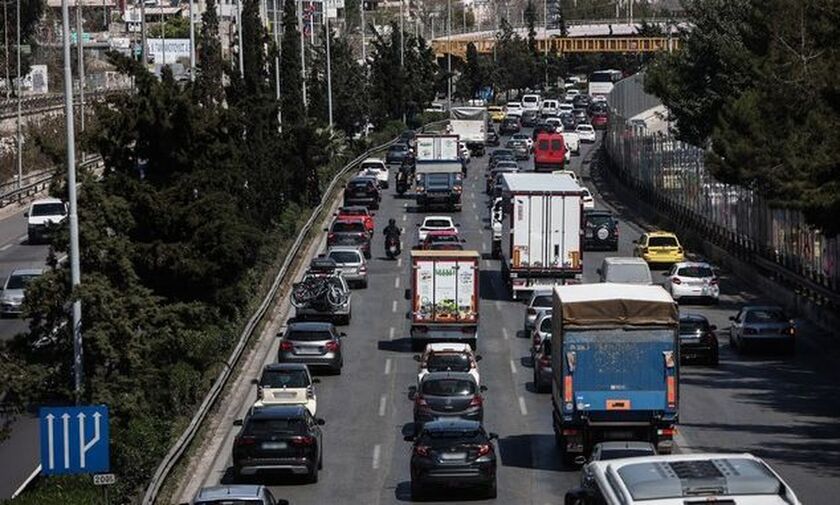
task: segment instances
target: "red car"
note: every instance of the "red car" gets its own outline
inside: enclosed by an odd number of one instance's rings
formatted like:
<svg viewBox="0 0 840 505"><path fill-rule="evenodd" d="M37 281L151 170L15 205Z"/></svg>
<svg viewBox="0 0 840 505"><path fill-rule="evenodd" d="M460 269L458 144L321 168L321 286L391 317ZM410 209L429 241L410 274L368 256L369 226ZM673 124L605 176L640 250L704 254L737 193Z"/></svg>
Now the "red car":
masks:
<svg viewBox="0 0 840 505"><path fill-rule="evenodd" d="M363 219L366 228L370 234L373 234L375 228L374 225L374 213L370 212L368 208L363 206L345 206L339 208L338 212L334 215L338 218L352 217L351 218L359 217Z"/></svg>
<svg viewBox="0 0 840 505"><path fill-rule="evenodd" d="M594 114L591 118L590 122L595 129L606 129L609 124L609 115L602 113L597 113L599 114Z"/></svg>
<svg viewBox="0 0 840 505"><path fill-rule="evenodd" d="M417 249L424 250L431 250L434 244L437 248L441 247L441 244L461 244L461 239L456 231L448 230L434 230L432 231L428 231L423 241L419 245Z"/></svg>
<svg viewBox="0 0 840 505"><path fill-rule="evenodd" d="M538 134L534 144L534 170L538 172L543 171L551 171L563 169L566 162L566 145L562 133L542 132Z"/></svg>

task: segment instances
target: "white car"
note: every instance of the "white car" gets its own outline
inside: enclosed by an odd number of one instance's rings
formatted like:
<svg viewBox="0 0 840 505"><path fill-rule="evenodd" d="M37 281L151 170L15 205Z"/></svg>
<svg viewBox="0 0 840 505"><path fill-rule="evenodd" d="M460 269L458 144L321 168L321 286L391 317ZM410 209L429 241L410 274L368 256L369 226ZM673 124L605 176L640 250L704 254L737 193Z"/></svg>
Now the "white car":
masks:
<svg viewBox="0 0 840 505"><path fill-rule="evenodd" d="M672 298L676 301L685 298L705 299L715 302L719 300L720 291L718 278L712 266L704 262L681 262L673 265L671 270L663 275L667 276L664 285L665 289L671 293Z"/></svg>
<svg viewBox="0 0 840 505"><path fill-rule="evenodd" d="M572 178L572 180L576 183L580 184L580 182L577 176L574 171L570 170L557 170L552 172L553 175L566 175Z"/></svg>
<svg viewBox="0 0 840 505"><path fill-rule="evenodd" d="M529 150L533 150L533 138L529 135L525 133L518 133L511 136L511 140L521 140L525 141Z"/></svg>
<svg viewBox="0 0 840 505"><path fill-rule="evenodd" d="M573 104L567 103L559 104L558 115L565 113L573 113L574 109L574 108Z"/></svg>
<svg viewBox="0 0 840 505"><path fill-rule="evenodd" d="M572 88L567 90L564 98L567 103L573 101L576 96L580 94L580 91L576 89Z"/></svg>
<svg viewBox="0 0 840 505"><path fill-rule="evenodd" d="M425 375L435 372L467 372L475 379L476 384L480 384L480 377L477 362L481 360L481 356L476 356L468 343L441 343L431 343L427 345L422 355L415 355L415 360L419 362L418 376L417 380L419 384Z"/></svg>
<svg viewBox="0 0 840 505"><path fill-rule="evenodd" d="M536 94L526 94L521 96L521 103L522 109L527 110L539 110L541 99L540 95Z"/></svg>
<svg viewBox="0 0 840 505"><path fill-rule="evenodd" d="M459 152L465 163L470 163L471 159L471 154L465 142L459 142Z"/></svg>
<svg viewBox="0 0 840 505"><path fill-rule="evenodd" d="M257 400L254 407L273 405L305 405L312 415L316 415L317 405L317 399L314 388L314 384L319 382L318 378L313 379L306 364L294 363L272 363L264 367L260 378L252 381L257 387Z"/></svg>
<svg viewBox="0 0 840 505"><path fill-rule="evenodd" d="M420 242L424 241L429 231L450 231L458 233L458 227L449 216L428 216L424 218L423 223L418 225L419 226L418 235L418 241Z"/></svg>
<svg viewBox="0 0 840 505"><path fill-rule="evenodd" d="M569 152L574 155L578 155L580 152L580 138L578 134L574 132L563 132L564 141Z"/></svg>
<svg viewBox="0 0 840 505"><path fill-rule="evenodd" d="M389 172L386 164L384 160L376 158L369 158L361 162L359 175L373 175L375 176L380 187L384 189L387 189L389 185Z"/></svg>
<svg viewBox="0 0 840 505"><path fill-rule="evenodd" d="M559 118L555 117L550 117L545 120L545 124L551 126L555 127L555 132L560 133L564 132L563 131L563 127L562 122Z"/></svg>
<svg viewBox="0 0 840 505"><path fill-rule="evenodd" d="M582 205L584 209L594 209L595 205L594 198L588 188L582 187L583 194L582 201Z"/></svg>
<svg viewBox="0 0 840 505"><path fill-rule="evenodd" d="M38 243L45 240L49 228L62 222L66 218L68 213L66 204L60 200L55 198L45 198L36 200L32 202L29 209L24 215L27 219L27 233L28 243L33 244Z"/></svg>
<svg viewBox="0 0 840 505"><path fill-rule="evenodd" d="M595 143L596 138L596 133L592 125L588 124L581 124L576 127L575 131L578 135L581 142Z"/></svg>
<svg viewBox="0 0 840 505"><path fill-rule="evenodd" d="M508 102L505 107L507 116L521 117L523 110L523 105L519 102Z"/></svg>
<svg viewBox="0 0 840 505"><path fill-rule="evenodd" d="M606 103L607 101L607 97L604 95L595 95L592 97L592 101L593 103L598 102L602 102Z"/></svg>

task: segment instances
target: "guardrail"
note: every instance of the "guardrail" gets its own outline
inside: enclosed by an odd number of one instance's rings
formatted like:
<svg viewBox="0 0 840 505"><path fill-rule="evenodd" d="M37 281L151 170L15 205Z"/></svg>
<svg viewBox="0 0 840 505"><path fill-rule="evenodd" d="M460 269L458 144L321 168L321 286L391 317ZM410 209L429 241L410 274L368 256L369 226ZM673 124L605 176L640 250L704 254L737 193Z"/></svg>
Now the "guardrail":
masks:
<svg viewBox="0 0 840 505"><path fill-rule="evenodd" d="M44 190L50 183L55 176L58 175L55 169L47 169L35 173L31 173L24 176L25 183L19 188L17 186L17 181L8 182L0 185L0 209L12 203L18 203ZM80 167L87 168L98 166L102 161L101 156L95 155L79 165Z"/></svg>
<svg viewBox="0 0 840 505"><path fill-rule="evenodd" d="M167 477L194 438L202 424L229 380L255 330L272 303L280 287L286 279L289 270L303 248L304 241L321 213L331 200L327 198L346 174L358 166L363 160L395 143L397 138L383 144L370 148L344 166L333 178L324 192L320 203L312 210L309 218L298 234L287 255L268 292L255 312L245 325L238 342L213 385L203 400L189 424L159 465L146 490L142 503L146 505L153 505ZM421 131L437 124L443 124L445 120L426 124Z"/></svg>

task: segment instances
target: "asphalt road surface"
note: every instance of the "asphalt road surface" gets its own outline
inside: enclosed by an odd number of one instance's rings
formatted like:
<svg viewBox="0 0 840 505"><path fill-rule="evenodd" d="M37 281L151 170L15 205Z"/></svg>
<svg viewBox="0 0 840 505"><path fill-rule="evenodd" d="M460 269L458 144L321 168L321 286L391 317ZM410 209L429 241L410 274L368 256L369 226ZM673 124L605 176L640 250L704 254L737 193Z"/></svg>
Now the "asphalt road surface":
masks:
<svg viewBox="0 0 840 505"><path fill-rule="evenodd" d="M354 291L352 324L343 329L349 335L344 341L345 365L342 376L323 377L318 389L319 417L325 418L324 469L317 484L307 485L291 476L266 479L276 497L289 499L294 505L334 503L389 504L409 501L409 443L403 441L403 433L410 429L412 406L407 389L415 383L417 367L409 347L404 291L408 277L408 251L416 239L416 226L425 215L415 211L411 200L397 198L390 188L376 217L377 229L369 271L369 289ZM725 331L738 306L761 297L724 271L719 306L683 306L680 311L704 314L720 329L721 363L717 369L685 365L682 370L680 434L677 438L678 452L701 451L751 452L764 458L791 484L805 504L832 504L840 494L840 395L835 394L840 373L836 367L837 347L805 322L796 358L772 356L737 357L728 347ZM498 503L556 504L579 480L579 469L563 467L553 441L550 394L535 394L528 359L528 341L521 333L525 306L509 301L500 276L498 261L483 259L482 263L479 350L482 381L489 389L485 397L485 423L488 430L499 433ZM465 184L463 212L454 214L469 247L489 256L490 235L483 181L487 158L473 158ZM584 253L584 282L594 282L602 258L608 255L632 255L632 241L643 229L631 219L632 209L619 209L622 220L619 253ZM391 216L405 229L403 254L397 262L384 259L381 229ZM571 164L595 195L598 208L618 202L604 202L589 179L588 155L593 146L585 145ZM232 481L229 444L223 451L227 471L192 476L208 485ZM468 493L448 490L429 501L474 502Z"/></svg>

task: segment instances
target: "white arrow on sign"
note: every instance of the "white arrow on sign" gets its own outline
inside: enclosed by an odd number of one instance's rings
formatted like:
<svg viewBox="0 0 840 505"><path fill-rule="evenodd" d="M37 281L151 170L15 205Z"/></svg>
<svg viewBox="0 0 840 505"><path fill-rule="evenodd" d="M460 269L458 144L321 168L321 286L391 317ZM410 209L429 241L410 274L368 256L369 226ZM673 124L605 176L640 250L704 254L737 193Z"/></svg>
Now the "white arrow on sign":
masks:
<svg viewBox="0 0 840 505"><path fill-rule="evenodd" d="M46 416L47 422L48 453L48 465L50 470L54 469L55 464L54 457L54 420L55 418L51 413Z"/></svg>
<svg viewBox="0 0 840 505"><path fill-rule="evenodd" d="M77 415L79 426L79 436L80 468L84 469L86 466L86 454L100 439L100 421L101 415L99 412L95 412L92 416L94 419L94 436L89 442L85 443L85 424L86 414L81 412Z"/></svg>
<svg viewBox="0 0 840 505"><path fill-rule="evenodd" d="M71 416L67 413L65 413L61 416L63 424L63 430L64 468L66 469L70 468L70 461L69 438L69 420Z"/></svg>

